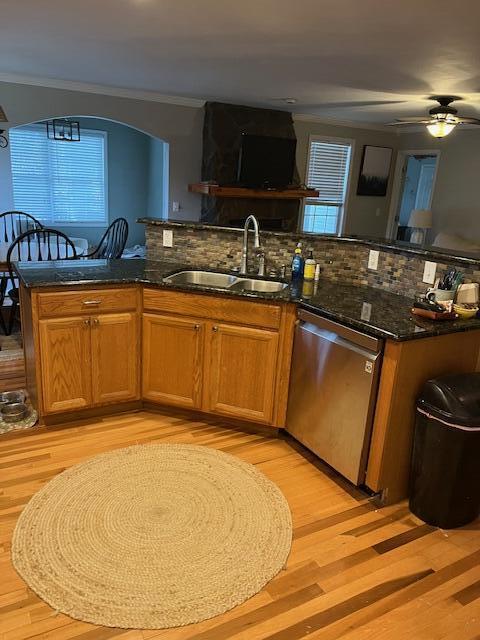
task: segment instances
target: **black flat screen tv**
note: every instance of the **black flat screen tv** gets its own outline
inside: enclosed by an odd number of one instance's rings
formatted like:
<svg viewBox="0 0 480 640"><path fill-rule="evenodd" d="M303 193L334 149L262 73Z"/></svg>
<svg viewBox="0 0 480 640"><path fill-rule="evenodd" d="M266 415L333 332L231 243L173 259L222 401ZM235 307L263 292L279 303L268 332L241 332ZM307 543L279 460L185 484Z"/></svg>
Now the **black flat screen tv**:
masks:
<svg viewBox="0 0 480 640"><path fill-rule="evenodd" d="M295 164L296 139L255 135L243 133L241 137L241 142L238 167L237 180L237 185L249 188L278 189L286 189L292 182Z"/></svg>

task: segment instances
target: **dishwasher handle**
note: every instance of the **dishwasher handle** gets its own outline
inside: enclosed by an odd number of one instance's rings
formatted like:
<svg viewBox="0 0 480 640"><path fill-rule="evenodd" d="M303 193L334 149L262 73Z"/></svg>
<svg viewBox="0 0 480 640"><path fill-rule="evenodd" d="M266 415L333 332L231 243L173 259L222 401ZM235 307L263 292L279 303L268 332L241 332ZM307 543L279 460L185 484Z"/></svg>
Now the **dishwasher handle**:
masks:
<svg viewBox="0 0 480 640"><path fill-rule="evenodd" d="M318 328L334 333L348 341L356 345L375 353L381 353L383 349L383 340L369 335L336 322L302 309L298 309L297 316L300 323L308 323L313 325Z"/></svg>

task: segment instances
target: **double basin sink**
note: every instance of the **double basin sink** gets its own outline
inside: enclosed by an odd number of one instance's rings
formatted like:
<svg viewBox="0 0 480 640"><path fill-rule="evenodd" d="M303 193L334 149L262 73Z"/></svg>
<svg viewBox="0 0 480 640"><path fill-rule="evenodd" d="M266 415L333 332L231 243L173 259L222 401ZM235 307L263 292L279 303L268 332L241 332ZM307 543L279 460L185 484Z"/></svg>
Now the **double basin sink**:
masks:
<svg viewBox="0 0 480 640"><path fill-rule="evenodd" d="M288 284L275 280L264 280L232 275L225 273L220 273L198 270L184 270L173 274L164 278L165 282L181 285L183 284L194 285L241 292L279 293L288 287Z"/></svg>

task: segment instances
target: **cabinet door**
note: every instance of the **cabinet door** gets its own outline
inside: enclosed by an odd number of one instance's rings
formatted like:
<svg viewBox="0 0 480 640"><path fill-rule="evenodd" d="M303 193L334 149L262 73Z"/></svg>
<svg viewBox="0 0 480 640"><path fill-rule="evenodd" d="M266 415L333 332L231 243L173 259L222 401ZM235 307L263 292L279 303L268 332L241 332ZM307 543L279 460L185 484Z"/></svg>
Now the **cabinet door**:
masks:
<svg viewBox="0 0 480 640"><path fill-rule="evenodd" d="M112 313L91 317L92 370L93 403L97 404L133 400L139 398L139 343L138 322L137 313Z"/></svg>
<svg viewBox="0 0 480 640"><path fill-rule="evenodd" d="M41 359L42 393L44 409L44 413L53 413L73 410L90 406L92 402L91 380L90 320L88 318L72 317L66 318L43 320L39 320L39 334Z"/></svg>
<svg viewBox="0 0 480 640"><path fill-rule="evenodd" d="M203 356L203 345L205 329L205 323L174 316L165 316L153 314L144 314L143 319L143 398L180 407L201 408Z"/></svg>
<svg viewBox="0 0 480 640"><path fill-rule="evenodd" d="M257 422L271 423L273 419L273 412L278 344L278 336L277 332L234 325L219 324L209 326L209 357L207 401L209 411L228 415Z"/></svg>

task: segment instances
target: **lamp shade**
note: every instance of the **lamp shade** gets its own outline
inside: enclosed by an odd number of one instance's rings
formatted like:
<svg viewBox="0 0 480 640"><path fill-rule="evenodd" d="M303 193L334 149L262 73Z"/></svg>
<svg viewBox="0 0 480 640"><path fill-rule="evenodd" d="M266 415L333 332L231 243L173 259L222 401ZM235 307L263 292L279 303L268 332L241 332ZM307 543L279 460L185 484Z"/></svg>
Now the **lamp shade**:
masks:
<svg viewBox="0 0 480 640"><path fill-rule="evenodd" d="M431 210L421 209L414 209L411 213L408 223L408 227L418 228L423 229L431 229L433 220Z"/></svg>

